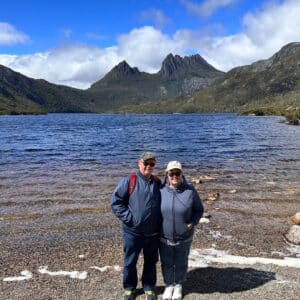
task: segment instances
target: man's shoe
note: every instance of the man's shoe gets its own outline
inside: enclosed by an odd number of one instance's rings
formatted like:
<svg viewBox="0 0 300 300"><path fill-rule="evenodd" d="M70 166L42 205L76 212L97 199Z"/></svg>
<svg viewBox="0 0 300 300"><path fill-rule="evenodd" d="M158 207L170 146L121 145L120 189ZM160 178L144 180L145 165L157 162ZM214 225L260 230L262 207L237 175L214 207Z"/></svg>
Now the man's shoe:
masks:
<svg viewBox="0 0 300 300"><path fill-rule="evenodd" d="M162 297L163 299L164 300L171 300L172 298L174 287L173 285L169 285L167 286L166 286Z"/></svg>
<svg viewBox="0 0 300 300"><path fill-rule="evenodd" d="M125 290L123 300L133 300L135 299L134 294L134 290Z"/></svg>
<svg viewBox="0 0 300 300"><path fill-rule="evenodd" d="M147 300L156 300L157 298L155 292L152 290L147 290L145 291L146 299Z"/></svg>
<svg viewBox="0 0 300 300"><path fill-rule="evenodd" d="M182 286L181 284L177 284L174 286L173 297L172 295L172 300L182 300Z"/></svg>

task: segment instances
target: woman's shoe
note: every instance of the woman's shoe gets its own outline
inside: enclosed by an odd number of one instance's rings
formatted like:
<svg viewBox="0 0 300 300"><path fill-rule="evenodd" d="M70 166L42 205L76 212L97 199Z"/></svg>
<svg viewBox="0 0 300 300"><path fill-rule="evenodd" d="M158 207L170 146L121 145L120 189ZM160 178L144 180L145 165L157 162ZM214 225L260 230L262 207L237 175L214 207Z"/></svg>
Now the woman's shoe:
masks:
<svg viewBox="0 0 300 300"><path fill-rule="evenodd" d="M171 300L172 298L173 291L174 287L173 285L170 285L166 286L162 297L163 299L164 300Z"/></svg>
<svg viewBox="0 0 300 300"><path fill-rule="evenodd" d="M171 299L174 300L182 300L182 285L180 284L176 284L174 287L174 289L173 294Z"/></svg>

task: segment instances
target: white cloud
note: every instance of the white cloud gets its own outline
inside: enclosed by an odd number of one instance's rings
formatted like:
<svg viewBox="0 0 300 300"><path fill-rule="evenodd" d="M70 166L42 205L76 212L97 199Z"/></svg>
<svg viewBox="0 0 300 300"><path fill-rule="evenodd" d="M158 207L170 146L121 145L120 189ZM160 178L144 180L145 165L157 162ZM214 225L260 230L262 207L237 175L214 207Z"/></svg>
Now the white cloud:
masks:
<svg viewBox="0 0 300 300"><path fill-rule="evenodd" d="M280 4L276 4L272 2L259 11L245 15L243 20L244 30L236 35L215 37L203 39L199 44L198 49L202 55L206 57L210 63L223 70L228 70L236 66L248 64L261 59L265 59L271 56L287 43L300 41L300 31L296 29L300 28L300 18L298 17L300 13L300 1L296 0L287 0Z"/></svg>
<svg viewBox="0 0 300 300"><path fill-rule="evenodd" d="M203 17L207 17L212 15L215 11L222 7L228 6L237 1L235 0L206 0L204 1L200 4L195 3L189 0L182 0L181 2L183 3L190 12L194 13Z"/></svg>
<svg viewBox="0 0 300 300"><path fill-rule="evenodd" d="M150 26L132 29L129 33L119 36L116 45L112 47L102 48L83 45L69 45L30 55L0 55L0 63L33 78L43 78L54 83L69 85L80 88L86 88L101 78L117 64L125 59L132 67L137 67L142 71L153 73L159 71L163 59L170 53L182 55L197 53L201 55L210 63L218 69L226 71L236 66L248 64L261 59L265 59L271 56L283 46L289 42L300 41L300 17L300 0L287 0L279 4L274 2L258 11L246 14L243 19L243 30L237 34L225 36L204 36L203 30L193 31L186 29L177 30L173 35L166 35L161 31Z"/></svg>
<svg viewBox="0 0 300 300"><path fill-rule="evenodd" d="M117 46L105 48L92 47L85 45L72 45L64 46L41 53L37 53L30 55L0 55L0 63L13 69L27 76L35 78L42 78L54 83L68 85L80 88L87 88L93 83L101 78L116 65L123 60L126 60L132 67L137 66L141 71L152 72L156 72L160 69L161 63L169 52L184 54L184 45L176 36L172 37L163 34L158 30L148 26L137 29L134 29L130 32L119 37Z"/></svg>
<svg viewBox="0 0 300 300"><path fill-rule="evenodd" d="M154 72L158 71L161 65L162 60L171 52L175 54L178 53L180 54L184 52L184 45L182 45L181 41L176 39L174 35L174 38L164 34L160 31L149 26L141 28L132 30L129 34L126 34L119 37L118 42L118 52L122 57L126 58L127 62L132 66L138 66L141 70L149 72Z"/></svg>
<svg viewBox="0 0 300 300"><path fill-rule="evenodd" d="M8 23L2 22L0 22L0 45L8 45L21 44L26 42L29 41L29 37L25 34L17 30L15 27Z"/></svg>
<svg viewBox="0 0 300 300"><path fill-rule="evenodd" d="M42 78L53 83L68 85L84 89L90 86L90 84L96 81L109 71L113 65L119 63L122 58L118 56L114 47L103 49L81 45L70 45L50 50L46 52L29 55L22 55L18 56L14 55L0 55L0 63L9 67L27 76L34 78Z"/></svg>
<svg viewBox="0 0 300 300"><path fill-rule="evenodd" d="M144 20L153 22L156 28L162 29L165 26L171 23L172 23L171 19L169 18L160 10L152 8L141 12L140 15L141 19Z"/></svg>

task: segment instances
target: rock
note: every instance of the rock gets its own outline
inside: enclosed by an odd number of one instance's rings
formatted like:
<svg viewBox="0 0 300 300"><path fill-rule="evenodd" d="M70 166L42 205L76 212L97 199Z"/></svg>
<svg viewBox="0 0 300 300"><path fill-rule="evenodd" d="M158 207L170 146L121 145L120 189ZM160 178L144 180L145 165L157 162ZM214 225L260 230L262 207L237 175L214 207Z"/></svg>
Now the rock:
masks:
<svg viewBox="0 0 300 300"><path fill-rule="evenodd" d="M208 212L204 212L202 217L206 218L210 218L211 216Z"/></svg>
<svg viewBox="0 0 300 300"><path fill-rule="evenodd" d="M200 177L200 179L208 180L212 180L216 179L208 175L203 175L205 176Z"/></svg>
<svg viewBox="0 0 300 300"><path fill-rule="evenodd" d="M300 212L297 212L296 214L290 217L291 220L294 224L299 225L300 225Z"/></svg>
<svg viewBox="0 0 300 300"><path fill-rule="evenodd" d="M216 201L219 197L220 196L219 192L209 192L206 199L208 201Z"/></svg>
<svg viewBox="0 0 300 300"><path fill-rule="evenodd" d="M201 178L192 178L191 181L192 183L197 184L201 184L202 182Z"/></svg>
<svg viewBox="0 0 300 300"><path fill-rule="evenodd" d="M285 236L286 239L290 242L297 245L300 245L300 226L296 225L293 225L290 229L288 233Z"/></svg>
<svg viewBox="0 0 300 300"><path fill-rule="evenodd" d="M210 223L210 222L209 218L203 217L199 219L201 220L198 222L203 224L204 223Z"/></svg>
<svg viewBox="0 0 300 300"><path fill-rule="evenodd" d="M238 192L234 189L230 190L228 192L232 194Z"/></svg>

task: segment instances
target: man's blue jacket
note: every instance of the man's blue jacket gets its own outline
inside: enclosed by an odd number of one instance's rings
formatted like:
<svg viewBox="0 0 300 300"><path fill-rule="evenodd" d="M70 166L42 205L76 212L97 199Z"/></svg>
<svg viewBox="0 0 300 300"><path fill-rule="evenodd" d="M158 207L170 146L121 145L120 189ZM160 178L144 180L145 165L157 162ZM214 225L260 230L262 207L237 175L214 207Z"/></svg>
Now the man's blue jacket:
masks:
<svg viewBox="0 0 300 300"><path fill-rule="evenodd" d="M159 232L161 225L161 217L160 206L161 202L160 189L160 182L154 180L153 176L148 180L138 171L136 174L136 182L135 187L131 195L129 195L129 188L130 176L124 177L118 184L111 197L111 207L113 212L122 222L124 231L138 235L142 235L149 236L157 234Z"/></svg>

